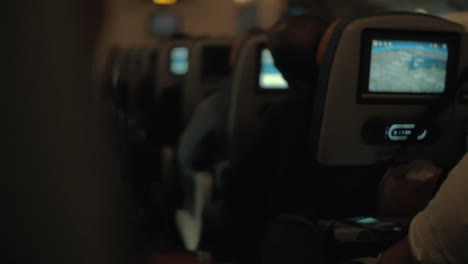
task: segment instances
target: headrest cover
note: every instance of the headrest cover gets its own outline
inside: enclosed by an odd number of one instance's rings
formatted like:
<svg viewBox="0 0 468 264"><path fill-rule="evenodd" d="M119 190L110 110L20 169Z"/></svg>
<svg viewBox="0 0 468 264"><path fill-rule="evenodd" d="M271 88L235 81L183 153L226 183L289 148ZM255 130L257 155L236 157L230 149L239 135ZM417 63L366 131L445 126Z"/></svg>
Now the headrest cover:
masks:
<svg viewBox="0 0 468 264"><path fill-rule="evenodd" d="M323 35L319 45L318 48L316 60L316 64L318 65L322 65L327 49L328 46L330 42L334 32L340 21L335 21L329 26Z"/></svg>

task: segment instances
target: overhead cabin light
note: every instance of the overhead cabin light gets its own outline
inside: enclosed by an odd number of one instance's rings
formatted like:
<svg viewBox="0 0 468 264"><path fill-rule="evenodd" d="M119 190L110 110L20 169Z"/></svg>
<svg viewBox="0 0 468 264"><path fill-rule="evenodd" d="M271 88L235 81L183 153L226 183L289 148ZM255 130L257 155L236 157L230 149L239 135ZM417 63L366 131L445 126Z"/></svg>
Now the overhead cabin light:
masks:
<svg viewBox="0 0 468 264"><path fill-rule="evenodd" d="M153 3L159 5L172 5L177 4L178 0L153 0Z"/></svg>
<svg viewBox="0 0 468 264"><path fill-rule="evenodd" d="M253 0L234 0L232 1L236 4L245 4L255 1Z"/></svg>
<svg viewBox="0 0 468 264"><path fill-rule="evenodd" d="M426 10L422 8L418 8L414 10L416 11L415 12L426 14L430 13Z"/></svg>

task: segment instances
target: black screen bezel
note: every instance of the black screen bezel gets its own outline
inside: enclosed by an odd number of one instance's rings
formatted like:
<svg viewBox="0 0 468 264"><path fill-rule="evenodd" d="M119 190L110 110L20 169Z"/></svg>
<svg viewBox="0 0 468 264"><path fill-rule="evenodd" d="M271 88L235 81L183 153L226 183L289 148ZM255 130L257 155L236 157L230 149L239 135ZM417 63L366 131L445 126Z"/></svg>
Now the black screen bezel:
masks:
<svg viewBox="0 0 468 264"><path fill-rule="evenodd" d="M201 57L202 59L200 67L200 78L203 84L215 83L222 80L226 78L230 75L232 71L230 63L230 55L232 52L232 45L221 45L207 45L201 49ZM207 69L207 65L204 58L208 57L207 53L212 51L212 49L218 49L217 54L209 54L212 56L216 56L225 55L225 59L226 64L224 69L222 69L226 71L222 73L212 74L205 74L210 71ZM216 81L212 81L209 77L215 77ZM221 53L221 49L225 49ZM224 51L227 54L222 54Z"/></svg>
<svg viewBox="0 0 468 264"><path fill-rule="evenodd" d="M264 49L268 49L268 47L264 44L259 44L257 48L257 54L256 58L257 62L256 64L257 68L255 82L256 80L256 89L257 93L262 94L284 94L289 93L289 92L291 88L289 82L287 88L267 88L261 87L260 82L260 75L262 71L262 52Z"/></svg>
<svg viewBox="0 0 468 264"><path fill-rule="evenodd" d="M455 85L458 72L460 38L460 34L456 32L434 32L402 30L374 29L367 29L362 32L361 47L361 53L359 79L358 100L359 103L413 103L430 102L436 100L451 89L456 89ZM444 92L439 94L398 93L377 93L369 91L369 81L372 47L372 40L376 39L393 41L397 40L406 41L417 41L428 42L447 43L449 49L449 53L447 63L447 72Z"/></svg>
<svg viewBox="0 0 468 264"><path fill-rule="evenodd" d="M173 76L182 77L182 76L186 76L190 70L190 54L191 52L189 46L185 45L174 45L169 48L168 57L169 57L168 62L168 66L167 68L169 73ZM186 48L188 52L187 58L188 68L187 72L183 74L175 74L172 70L172 51L176 48Z"/></svg>

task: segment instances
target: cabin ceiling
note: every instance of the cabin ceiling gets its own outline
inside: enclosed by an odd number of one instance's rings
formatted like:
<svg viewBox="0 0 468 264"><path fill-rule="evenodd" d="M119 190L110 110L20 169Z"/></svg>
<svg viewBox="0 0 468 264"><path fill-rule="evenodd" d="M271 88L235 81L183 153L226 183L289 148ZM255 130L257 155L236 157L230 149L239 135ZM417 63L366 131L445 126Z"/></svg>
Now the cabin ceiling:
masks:
<svg viewBox="0 0 468 264"><path fill-rule="evenodd" d="M413 11L417 9L421 9L425 10L429 13L437 14L468 11L468 0L289 0L290 3L301 3L308 6L319 8L326 5L332 13L340 13L347 9L351 9L368 8L380 10L396 10Z"/></svg>

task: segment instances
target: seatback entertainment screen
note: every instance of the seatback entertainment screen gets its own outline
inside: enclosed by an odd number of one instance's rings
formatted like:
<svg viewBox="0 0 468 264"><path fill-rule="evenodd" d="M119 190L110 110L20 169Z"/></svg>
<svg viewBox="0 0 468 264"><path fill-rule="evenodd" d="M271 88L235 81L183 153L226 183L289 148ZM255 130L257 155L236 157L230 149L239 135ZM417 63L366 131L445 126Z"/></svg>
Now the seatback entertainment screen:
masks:
<svg viewBox="0 0 468 264"><path fill-rule="evenodd" d="M157 13L153 15L152 15L150 19L150 27L151 33L157 35L162 36L175 34L179 32L180 30L180 17L174 14L170 13Z"/></svg>
<svg viewBox="0 0 468 264"><path fill-rule="evenodd" d="M189 51L188 47L173 47L170 51L170 72L175 75L184 75L188 72L189 68Z"/></svg>
<svg viewBox="0 0 468 264"><path fill-rule="evenodd" d="M261 50L260 59L259 85L261 89L288 89L288 84L280 72L275 66L273 58L271 52L265 48Z"/></svg>
<svg viewBox="0 0 468 264"><path fill-rule="evenodd" d="M439 42L406 41L402 40L387 40L373 39L372 44L369 83L369 92L374 93L400 93L423 94L439 94L444 92L446 83L449 48L447 43Z"/></svg>
<svg viewBox="0 0 468 264"><path fill-rule="evenodd" d="M402 100L419 101L432 100L438 98L449 90L453 89L457 78L460 41L460 34L448 32L435 32L375 29L368 29L363 31L362 41L359 77L360 95L361 102L368 100L382 100L395 103Z"/></svg>

